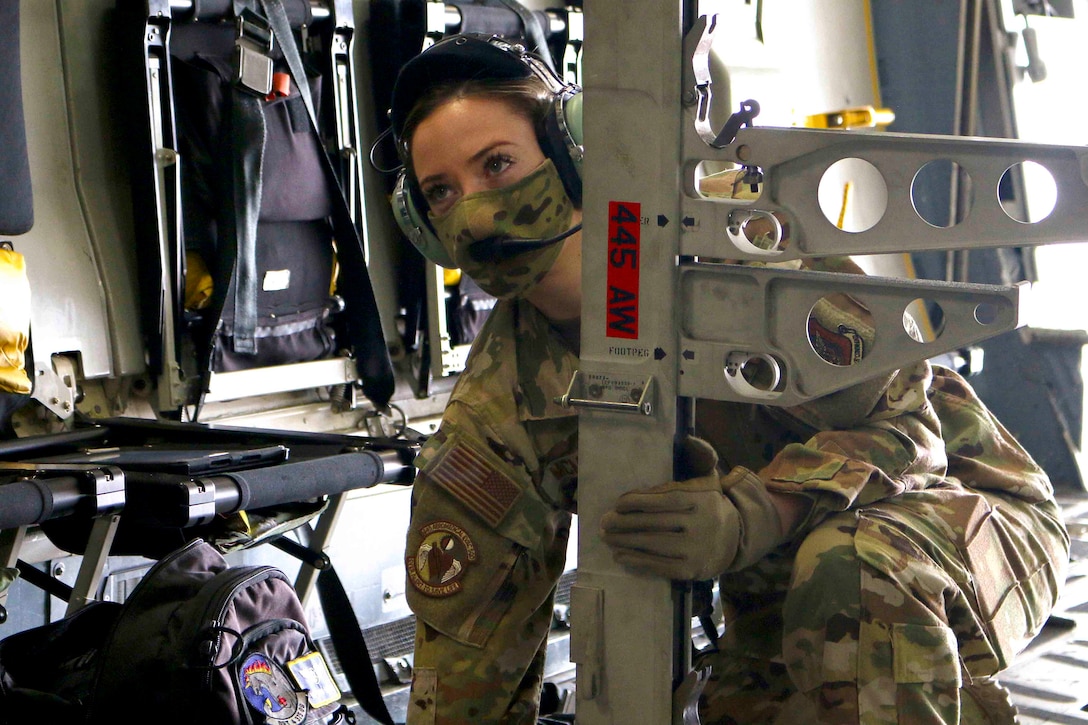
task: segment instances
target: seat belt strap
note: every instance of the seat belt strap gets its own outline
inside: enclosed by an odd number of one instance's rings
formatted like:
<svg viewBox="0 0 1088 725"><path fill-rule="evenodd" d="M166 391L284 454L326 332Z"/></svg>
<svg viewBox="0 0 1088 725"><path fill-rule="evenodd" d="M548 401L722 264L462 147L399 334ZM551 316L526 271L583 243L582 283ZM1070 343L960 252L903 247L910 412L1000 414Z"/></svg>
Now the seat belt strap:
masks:
<svg viewBox="0 0 1088 725"><path fill-rule="evenodd" d="M394 392L395 384L391 362L367 265L361 237L353 219L341 185L326 152L321 154L326 178L332 190L332 220L338 255L342 266L338 290L346 302L348 320L347 329L355 354L357 369L364 393L378 408L386 407ZM259 0L275 36L278 40L291 74L302 96L315 134L321 139L307 77L282 0Z"/></svg>

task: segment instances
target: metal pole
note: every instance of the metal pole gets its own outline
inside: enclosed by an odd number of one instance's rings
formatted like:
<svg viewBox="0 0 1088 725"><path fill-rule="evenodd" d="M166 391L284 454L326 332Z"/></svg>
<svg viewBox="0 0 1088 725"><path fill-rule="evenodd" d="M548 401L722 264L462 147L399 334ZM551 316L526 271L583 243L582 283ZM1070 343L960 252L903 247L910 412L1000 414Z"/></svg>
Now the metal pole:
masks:
<svg viewBox="0 0 1088 725"><path fill-rule="evenodd" d="M581 372L569 396L580 410L578 581L572 591L572 658L578 664L577 717L580 725L639 722L653 725L683 721L673 705L673 681L686 670L690 633L690 606L687 592L662 579L632 575L616 565L597 535L598 521L622 492L667 481L673 476L673 444L676 431L677 328L674 309L680 229L679 218L681 148L680 107L684 3L655 0L588 0L585 5L584 88L585 182Z"/></svg>

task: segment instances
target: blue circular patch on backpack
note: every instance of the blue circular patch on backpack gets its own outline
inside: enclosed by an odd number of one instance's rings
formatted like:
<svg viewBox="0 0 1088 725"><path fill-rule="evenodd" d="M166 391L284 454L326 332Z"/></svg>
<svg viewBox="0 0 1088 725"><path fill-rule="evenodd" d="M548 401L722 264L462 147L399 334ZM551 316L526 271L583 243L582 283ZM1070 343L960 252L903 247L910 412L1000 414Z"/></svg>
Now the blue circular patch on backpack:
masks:
<svg viewBox="0 0 1088 725"><path fill-rule="evenodd" d="M238 682L247 701L251 706L265 717L265 722L280 725L297 725L305 720L307 712L306 698L296 691L289 679L279 665L261 653L253 653L246 658L238 672Z"/></svg>

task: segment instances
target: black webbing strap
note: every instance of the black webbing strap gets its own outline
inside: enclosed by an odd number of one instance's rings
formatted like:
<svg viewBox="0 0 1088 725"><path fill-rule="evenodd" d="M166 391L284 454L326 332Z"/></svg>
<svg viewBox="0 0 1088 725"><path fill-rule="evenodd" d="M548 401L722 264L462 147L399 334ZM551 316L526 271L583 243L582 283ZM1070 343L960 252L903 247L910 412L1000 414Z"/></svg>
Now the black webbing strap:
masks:
<svg viewBox="0 0 1088 725"><path fill-rule="evenodd" d="M319 571L316 585L327 625L342 669L356 700L368 715L384 725L394 725L394 721L386 706L372 666L368 648L354 611L339 576L331 564Z"/></svg>
<svg viewBox="0 0 1088 725"><path fill-rule="evenodd" d="M349 206L327 153L321 154L325 174L331 189L333 230L337 245L337 254L342 267L337 290L345 299L348 316L347 330L355 353L356 363L364 394L380 409L387 405L394 391L393 370L367 265L360 233L351 217ZM319 128L305 71L282 0L259 0L275 37L279 42L292 77L300 91L309 116L313 132L320 138Z"/></svg>
<svg viewBox="0 0 1088 725"><path fill-rule="evenodd" d="M327 554L285 536L277 536L269 540L270 544L318 571L317 590L326 622L340 666L349 684L352 694L358 703L370 717L385 725L396 725L387 709L375 674L371 664L370 654L347 593ZM305 534L313 532L308 525L304 524L297 530Z"/></svg>
<svg viewBox="0 0 1088 725"><path fill-rule="evenodd" d="M235 86L232 95L232 146L234 158L233 177L235 225L233 231L235 240L234 293L234 323L233 346L236 353L257 354L256 338L258 285L257 276L257 229L261 205L263 160L267 134L262 100Z"/></svg>
<svg viewBox="0 0 1088 725"><path fill-rule="evenodd" d="M0 177L5 192L0 196L0 235L18 235L30 231L34 223L34 210L30 163L27 149L26 126L23 102L20 45L20 3L16 0L1 0L0 5L0 71L3 81L0 85Z"/></svg>

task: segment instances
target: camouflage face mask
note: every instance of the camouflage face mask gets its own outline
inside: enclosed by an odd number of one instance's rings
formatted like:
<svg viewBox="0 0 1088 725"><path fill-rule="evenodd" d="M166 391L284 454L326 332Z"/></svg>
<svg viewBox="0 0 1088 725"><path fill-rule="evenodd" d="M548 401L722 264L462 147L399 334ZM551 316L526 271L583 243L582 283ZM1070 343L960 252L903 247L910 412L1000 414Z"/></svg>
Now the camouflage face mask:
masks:
<svg viewBox="0 0 1088 725"><path fill-rule="evenodd" d="M552 267L562 247L562 243L551 244L541 249L514 254L500 259L475 260L468 250L472 244L493 237L516 239L546 239L561 234L571 227L573 206L551 161L547 160L526 177L507 187L466 195L442 216L428 215L439 238L455 263L486 292L500 299L523 296L536 286Z"/></svg>

